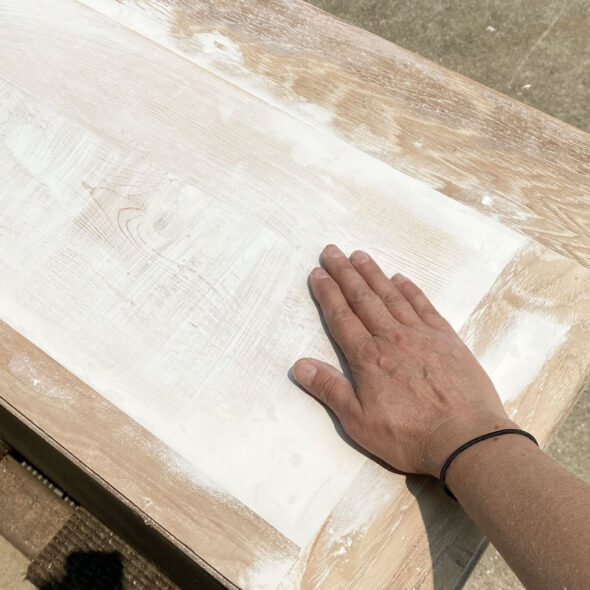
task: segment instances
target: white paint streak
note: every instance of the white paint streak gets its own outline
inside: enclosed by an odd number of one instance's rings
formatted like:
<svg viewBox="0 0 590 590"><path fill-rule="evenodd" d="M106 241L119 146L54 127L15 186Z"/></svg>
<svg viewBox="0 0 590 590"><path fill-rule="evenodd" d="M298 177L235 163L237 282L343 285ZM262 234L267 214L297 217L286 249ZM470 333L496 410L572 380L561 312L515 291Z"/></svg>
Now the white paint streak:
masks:
<svg viewBox="0 0 590 590"><path fill-rule="evenodd" d="M221 59L225 62L227 62L243 65L243 57L238 45L217 31L212 32L199 34L195 36L199 41L201 45L201 51L206 56L211 56L214 60Z"/></svg>
<svg viewBox="0 0 590 590"><path fill-rule="evenodd" d="M281 555L277 555L275 559L270 561L271 565L269 567L269 560L255 559L238 579L237 584L238 587L250 590L275 590L278 581L284 578L293 562L292 558Z"/></svg>
<svg viewBox="0 0 590 590"><path fill-rule="evenodd" d="M492 344L478 360L491 377L504 403L513 400L524 391L527 386L532 383L542 369L543 365L564 342L568 331L568 326L557 322L551 318L527 311L520 311L499 339Z"/></svg>
<svg viewBox="0 0 590 590"><path fill-rule="evenodd" d="M27 356L15 355L9 361L8 368L12 375L34 389L40 389L39 394L51 397L55 404L66 405L71 401L72 396L68 390L54 383L46 376L42 380L34 361Z"/></svg>

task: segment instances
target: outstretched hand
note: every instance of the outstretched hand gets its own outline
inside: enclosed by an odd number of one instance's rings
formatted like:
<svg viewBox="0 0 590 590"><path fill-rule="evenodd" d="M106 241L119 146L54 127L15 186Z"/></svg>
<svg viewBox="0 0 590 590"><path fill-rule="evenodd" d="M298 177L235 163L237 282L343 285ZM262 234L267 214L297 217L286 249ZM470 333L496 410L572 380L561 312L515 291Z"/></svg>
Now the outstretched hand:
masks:
<svg viewBox="0 0 590 590"><path fill-rule="evenodd" d="M517 427L506 414L493 384L470 350L417 286L401 274L388 279L378 265L364 252L357 251L348 259L335 245L328 245L322 253L322 267L315 268L310 275L311 287L330 331L346 358L352 375L353 384L336 368L319 360L307 358L298 360L293 367L294 377L307 391L329 407L337 416L346 432L360 445L398 470L409 473L424 473L438 476L443 462L452 451L471 438L495 429Z"/></svg>

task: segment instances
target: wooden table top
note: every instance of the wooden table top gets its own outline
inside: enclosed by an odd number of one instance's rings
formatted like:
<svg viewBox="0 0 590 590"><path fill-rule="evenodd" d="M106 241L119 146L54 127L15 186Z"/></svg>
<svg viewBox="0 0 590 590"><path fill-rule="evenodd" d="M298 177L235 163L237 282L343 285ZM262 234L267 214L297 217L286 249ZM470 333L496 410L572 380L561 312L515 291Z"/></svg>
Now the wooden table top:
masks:
<svg viewBox="0 0 590 590"><path fill-rule="evenodd" d="M590 139L588 135L297 0L215 2L174 0L1 0L0 5L0 373L0 436L31 457L73 496L87 500L110 525L120 504L128 516L118 523L132 537L160 538L229 588L447 588L458 582L482 537L458 506L444 496L433 479L395 475L345 441L327 413L289 380L287 370L300 355L339 360L323 329L304 281L325 242L369 250L388 272L402 271L422 285L489 371L512 418L548 445L588 379L590 314Z"/></svg>

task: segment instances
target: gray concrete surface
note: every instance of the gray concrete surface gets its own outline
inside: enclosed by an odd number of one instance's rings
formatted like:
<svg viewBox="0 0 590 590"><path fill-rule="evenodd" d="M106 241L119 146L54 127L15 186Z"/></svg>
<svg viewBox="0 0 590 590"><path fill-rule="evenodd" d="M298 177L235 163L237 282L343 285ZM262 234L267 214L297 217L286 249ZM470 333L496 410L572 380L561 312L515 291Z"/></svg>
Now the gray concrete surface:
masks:
<svg viewBox="0 0 590 590"><path fill-rule="evenodd" d="M585 130L590 131L590 0L312 0L313 4L396 43ZM555 458L590 484L590 390L586 390L561 430L550 451ZM466 584L465 590L514 590L522 587L494 549L489 548ZM4 590L27 590L32 587L21 580L27 561L0 539L0 577Z"/></svg>
<svg viewBox="0 0 590 590"><path fill-rule="evenodd" d="M3 590L34 590L34 586L24 579L28 565L28 560L24 556L2 537L0 535L0 587Z"/></svg>
<svg viewBox="0 0 590 590"><path fill-rule="evenodd" d="M590 131L590 0L310 0L313 4L349 22L373 32L402 46L586 131ZM590 388L584 392L549 450L553 457L590 484ZM489 546L463 589L467 590L515 590L523 587L494 548Z"/></svg>
<svg viewBox="0 0 590 590"><path fill-rule="evenodd" d="M590 0L310 0L313 4L349 22L373 32L402 46L582 129L590 131Z"/></svg>

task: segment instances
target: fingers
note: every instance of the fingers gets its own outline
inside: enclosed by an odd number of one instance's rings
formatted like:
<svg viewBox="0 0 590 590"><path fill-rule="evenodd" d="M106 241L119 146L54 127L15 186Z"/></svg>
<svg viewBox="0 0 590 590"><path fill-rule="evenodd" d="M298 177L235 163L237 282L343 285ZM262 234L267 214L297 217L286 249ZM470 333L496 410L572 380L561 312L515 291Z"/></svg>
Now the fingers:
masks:
<svg viewBox="0 0 590 590"><path fill-rule="evenodd" d="M398 273L392 277L392 281L411 305L422 321L431 327L439 329L452 329L450 325L439 313L420 288L404 276Z"/></svg>
<svg viewBox="0 0 590 590"><path fill-rule="evenodd" d="M388 279L381 269L372 258L362 251L355 251L351 257L351 262L369 286L382 300L392 316L398 321L406 325L415 325L422 322L412 306L400 291L394 282Z"/></svg>
<svg viewBox="0 0 590 590"><path fill-rule="evenodd" d="M331 409L343 423L355 419L360 410L360 404L352 386L340 371L328 364L314 359L299 359L293 367L293 373L297 382L301 385L311 394Z"/></svg>
<svg viewBox="0 0 590 590"><path fill-rule="evenodd" d="M375 293L340 249L333 245L327 245L322 254L322 264L338 285L348 304L370 333L374 335L385 333L392 324L393 319L380 297Z"/></svg>
<svg viewBox="0 0 590 590"><path fill-rule="evenodd" d="M329 330L349 361L361 345L371 339L370 333L348 304L339 286L329 274L322 268L317 267L313 270L310 276L310 282L313 293L319 304Z"/></svg>

